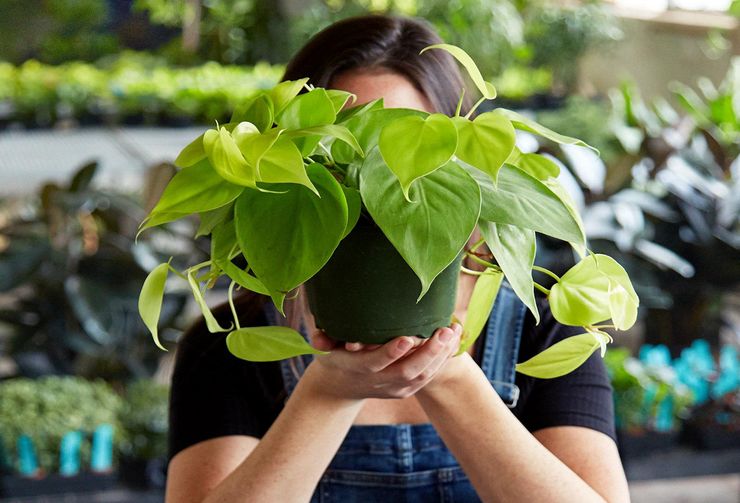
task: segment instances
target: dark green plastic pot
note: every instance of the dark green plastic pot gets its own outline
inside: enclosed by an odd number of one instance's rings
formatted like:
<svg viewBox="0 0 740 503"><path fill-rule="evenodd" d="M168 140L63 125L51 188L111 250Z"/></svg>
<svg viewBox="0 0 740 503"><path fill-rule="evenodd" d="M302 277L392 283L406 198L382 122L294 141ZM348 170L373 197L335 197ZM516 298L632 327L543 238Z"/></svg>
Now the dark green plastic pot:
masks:
<svg viewBox="0 0 740 503"><path fill-rule="evenodd" d="M421 289L420 280L374 222L362 217L352 231L340 244L327 264L306 283L309 306L315 318L317 327L325 330L328 336L336 340L374 344L381 344L400 336L411 336L430 337L437 328L449 325L454 311L461 256L450 264L434 281L425 296L417 303L417 299Z"/></svg>

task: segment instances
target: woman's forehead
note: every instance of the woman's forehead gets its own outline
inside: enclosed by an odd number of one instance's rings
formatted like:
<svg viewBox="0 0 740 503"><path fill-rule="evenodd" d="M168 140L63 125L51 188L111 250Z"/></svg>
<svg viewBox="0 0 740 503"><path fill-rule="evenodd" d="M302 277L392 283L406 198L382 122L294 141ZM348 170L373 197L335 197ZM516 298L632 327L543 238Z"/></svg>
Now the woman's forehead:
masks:
<svg viewBox="0 0 740 503"><path fill-rule="evenodd" d="M409 108L423 110L431 113L435 111L427 97L414 86L408 78L396 72L380 69L382 70L364 71L350 70L333 77L330 87L351 92L357 96L357 100L352 106L369 102L382 97L386 108Z"/></svg>

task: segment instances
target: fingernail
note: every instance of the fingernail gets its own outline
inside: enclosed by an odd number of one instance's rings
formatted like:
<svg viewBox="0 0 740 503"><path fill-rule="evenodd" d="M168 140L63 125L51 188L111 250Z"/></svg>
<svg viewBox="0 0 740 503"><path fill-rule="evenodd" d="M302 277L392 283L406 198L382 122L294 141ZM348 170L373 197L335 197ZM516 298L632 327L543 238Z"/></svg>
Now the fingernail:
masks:
<svg viewBox="0 0 740 503"><path fill-rule="evenodd" d="M413 345L411 341L406 338L404 338L399 341L398 346L398 347L401 351L405 351L411 348L412 344Z"/></svg>
<svg viewBox="0 0 740 503"><path fill-rule="evenodd" d="M453 329L456 334L458 334L462 333L463 328L461 324L457 323L456 322L453 326Z"/></svg>
<svg viewBox="0 0 740 503"><path fill-rule="evenodd" d="M444 344L446 344L452 339L453 335L450 331L446 330L443 330L439 335L439 340Z"/></svg>

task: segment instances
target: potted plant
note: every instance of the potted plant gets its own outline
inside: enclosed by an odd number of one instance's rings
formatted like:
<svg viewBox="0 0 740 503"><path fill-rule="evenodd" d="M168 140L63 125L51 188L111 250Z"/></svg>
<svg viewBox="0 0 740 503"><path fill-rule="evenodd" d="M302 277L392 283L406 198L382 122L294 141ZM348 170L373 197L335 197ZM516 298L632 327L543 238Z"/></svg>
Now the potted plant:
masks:
<svg viewBox="0 0 740 503"><path fill-rule="evenodd" d="M584 326L584 333L566 339L518 366L520 372L539 377L552 377L569 372L612 339L604 329L628 329L635 321L639 301L623 268L607 255L588 253L580 217L563 187L555 180L560 168L544 156L520 152L515 143L515 130L527 131L558 142L588 147L584 142L558 134L515 112L500 108L471 118L478 105L497 94L463 49L440 43L422 50L446 50L464 66L482 97L465 116L461 115L462 98L454 117L408 109L384 108L382 99L349 108L352 97L348 92L313 87L304 79L284 82L253 97L234 112L230 122L210 129L184 148L174 163L180 168L141 227L141 231L197 212L201 218L198 235L211 235L210 259L179 272L167 262L153 269L144 283L139 300L140 313L158 345L157 320L169 271L188 282L211 331L228 331L228 349L238 357L262 362L316 352L297 332L285 327L241 327L235 313L233 326L220 326L204 302L204 291L223 275L230 279L229 302L236 286L270 296L278 310L299 285L306 283L310 306L319 326L336 339L383 342L400 335L431 336L434 328L450 324L462 254L485 266L481 272L462 268L465 273L479 275L465 323L461 352L471 345L484 325L504 276L538 320L535 289L547 295L554 317L564 324ZM536 232L569 242L580 258L562 277L534 265ZM549 290L532 279L532 271L549 275L556 282ZM465 246L477 226L484 237L470 247ZM344 330L345 312L353 319L353 331ZM477 251L486 243L496 260Z"/></svg>

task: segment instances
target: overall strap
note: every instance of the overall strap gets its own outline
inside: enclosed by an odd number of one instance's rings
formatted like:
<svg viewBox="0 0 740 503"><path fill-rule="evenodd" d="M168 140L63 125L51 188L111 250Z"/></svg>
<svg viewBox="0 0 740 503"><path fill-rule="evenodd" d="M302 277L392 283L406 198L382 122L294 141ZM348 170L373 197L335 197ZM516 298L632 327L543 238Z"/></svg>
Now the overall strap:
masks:
<svg viewBox="0 0 740 503"><path fill-rule="evenodd" d="M527 308L519 299L505 280L502 284L487 322L482 355L481 368L503 401L510 407L515 407L519 396L519 389L515 383L515 368L517 361L522 334L523 324Z"/></svg>
<svg viewBox="0 0 740 503"><path fill-rule="evenodd" d="M301 355L299 356L290 358L280 361L280 365L286 396L290 396L308 365L313 360L313 355ZM282 316L272 302L264 302L263 310L269 325L274 326L280 325L278 317ZM301 324L299 332L308 341L305 325Z"/></svg>

